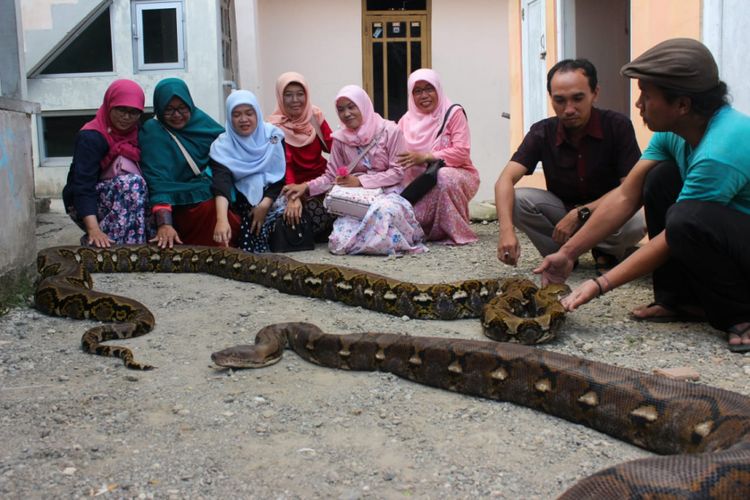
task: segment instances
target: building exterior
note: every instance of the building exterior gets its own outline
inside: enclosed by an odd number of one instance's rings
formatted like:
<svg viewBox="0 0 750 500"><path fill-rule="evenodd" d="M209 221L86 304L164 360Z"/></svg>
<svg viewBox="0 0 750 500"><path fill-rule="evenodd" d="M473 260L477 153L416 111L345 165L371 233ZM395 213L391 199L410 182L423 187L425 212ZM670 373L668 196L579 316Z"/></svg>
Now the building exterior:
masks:
<svg viewBox="0 0 750 500"><path fill-rule="evenodd" d="M472 133L472 156L482 178L477 200L493 199L493 183L531 124L551 113L546 92L546 72L559 58L588 57L598 66L602 90L599 106L619 110L633 117L642 148L651 134L641 124L633 104L638 95L633 83L619 76L620 66L661 40L682 35L703 40L714 52L739 109L750 112L750 90L739 72L750 63L750 52L731 49L750 46L750 34L741 28L750 21L750 9L744 0L450 0L23 0L29 99L41 103L42 113L37 119L34 145L37 194L59 196L70 159L64 155L72 128L98 106L107 84L117 77L133 78L144 86L149 103L156 81L172 75L186 79L199 106L222 122L224 97L233 84L256 92L267 115L275 106L274 82L280 73L293 70L307 76L313 102L320 106L334 129L338 124L333 100L338 90L346 84L360 84L369 92L379 112L396 120L406 108L406 79L411 70L424 66L436 69L442 76L447 94L466 109ZM65 61L76 61L75 52L65 58L63 53L86 28L103 24L108 15L111 49L101 51L104 67L66 74ZM162 41L175 48L171 52L160 45Z"/></svg>
<svg viewBox="0 0 750 500"><path fill-rule="evenodd" d="M65 182L75 133L96 111L109 84L118 77L136 80L145 89L147 106L151 105L154 86L164 77L180 77L188 83L196 103L208 113L218 119L222 117L225 92L224 81L231 82L233 76L224 69L232 66L232 46L225 46L225 39L229 37L232 24L228 1L206 0L21 0L25 45L28 100L40 103L41 111L34 122L34 146L35 180L37 195L59 197Z"/></svg>

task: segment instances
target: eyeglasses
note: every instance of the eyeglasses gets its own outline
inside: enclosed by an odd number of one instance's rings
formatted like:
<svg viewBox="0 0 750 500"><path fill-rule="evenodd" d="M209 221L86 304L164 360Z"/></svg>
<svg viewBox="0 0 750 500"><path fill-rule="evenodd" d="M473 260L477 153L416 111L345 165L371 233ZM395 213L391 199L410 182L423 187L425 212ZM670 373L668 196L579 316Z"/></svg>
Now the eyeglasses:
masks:
<svg viewBox="0 0 750 500"><path fill-rule="evenodd" d="M133 118L137 118L141 116L142 112L143 111L133 108L119 106L117 107L111 108L116 112L123 117Z"/></svg>
<svg viewBox="0 0 750 500"><path fill-rule="evenodd" d="M186 106L181 106L176 108L170 107L165 108L164 112L164 116L169 117L174 116L176 113L184 117L188 116L190 113L190 109Z"/></svg>
<svg viewBox="0 0 750 500"><path fill-rule="evenodd" d="M431 86L421 87L414 87L412 91L412 95L417 96L424 94L430 93L434 93L437 91L436 90L433 86L429 85Z"/></svg>

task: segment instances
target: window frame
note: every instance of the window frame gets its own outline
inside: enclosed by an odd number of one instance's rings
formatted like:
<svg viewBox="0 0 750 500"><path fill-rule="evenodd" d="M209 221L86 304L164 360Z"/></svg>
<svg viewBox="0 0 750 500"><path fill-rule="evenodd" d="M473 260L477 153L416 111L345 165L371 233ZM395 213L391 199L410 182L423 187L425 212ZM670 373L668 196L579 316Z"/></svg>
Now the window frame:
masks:
<svg viewBox="0 0 750 500"><path fill-rule="evenodd" d="M135 72L176 69L186 69L185 32L185 16L183 0L132 0L131 6L132 12L132 33L134 68ZM143 38L141 34L143 30L143 11L172 9L176 10L177 61L169 63L145 63Z"/></svg>
<svg viewBox="0 0 750 500"><path fill-rule="evenodd" d="M117 74L117 63L115 55L114 20L114 15L111 1L104 3L101 7L93 12L65 38L64 42L54 49L34 67L29 72L27 78L33 79L76 78L81 77L104 76L112 76ZM112 67L112 71L86 72L58 73L45 74L41 73L64 51L99 17L107 9L110 20L110 36Z"/></svg>
<svg viewBox="0 0 750 500"><path fill-rule="evenodd" d="M406 43L414 41L409 32L409 23L416 20L421 23L422 34L418 37L422 44L422 67L432 67L432 0L426 0L426 10L403 10L393 11L367 10L367 0L362 0L362 48L363 64L362 68L364 89L375 103L374 62L372 44L372 35L370 25L374 22L382 22L384 27L388 22L406 22L407 36L403 38ZM383 113L383 118L394 119L389 116L388 107L384 106ZM384 38L382 42L384 50L383 52L385 60L385 49L390 40ZM387 83L383 95L384 103L388 102ZM387 65L384 65L384 82L387 82ZM411 56L407 51L407 66L411 66Z"/></svg>
<svg viewBox="0 0 750 500"><path fill-rule="evenodd" d="M47 152L47 144L45 138L45 126L44 119L49 118L70 117L81 116L90 117L95 116L97 109L93 109L58 110L52 111L43 111L36 115L37 135L40 167L58 167L71 165L72 155L68 156L49 156Z"/></svg>

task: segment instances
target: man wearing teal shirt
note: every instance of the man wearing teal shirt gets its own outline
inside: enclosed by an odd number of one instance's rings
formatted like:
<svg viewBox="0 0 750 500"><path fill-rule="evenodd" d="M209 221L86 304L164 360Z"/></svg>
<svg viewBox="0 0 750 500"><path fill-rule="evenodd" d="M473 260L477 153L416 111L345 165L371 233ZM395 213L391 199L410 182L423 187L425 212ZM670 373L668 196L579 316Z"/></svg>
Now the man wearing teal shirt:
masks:
<svg viewBox="0 0 750 500"><path fill-rule="evenodd" d="M610 193L584 227L554 254L548 256L535 272L542 273L542 282L563 282L569 275L576 257L593 246L644 205L650 239L648 243L605 275L585 282L562 301L567 309L572 310L611 289L653 271L655 302L632 311L635 319L647 321L672 321L705 319L713 326L727 333L730 350L738 352L750 351L750 237L750 135L750 117L732 109L727 100L727 87L719 78L716 62L704 44L690 39L672 39L658 44L622 68L622 75L638 79L640 96L636 104L646 125L655 133L642 157L620 186Z"/></svg>

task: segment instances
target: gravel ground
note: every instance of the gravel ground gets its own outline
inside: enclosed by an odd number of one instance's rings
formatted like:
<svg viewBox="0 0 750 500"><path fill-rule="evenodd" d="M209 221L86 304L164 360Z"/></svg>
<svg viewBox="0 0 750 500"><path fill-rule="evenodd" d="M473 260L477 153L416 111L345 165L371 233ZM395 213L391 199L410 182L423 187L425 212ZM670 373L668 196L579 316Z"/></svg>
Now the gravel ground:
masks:
<svg viewBox="0 0 750 500"><path fill-rule="evenodd" d="M422 386L385 374L344 372L310 365L289 352L280 363L261 370L230 371L214 368L209 357L214 350L251 341L257 329L270 323L293 320L314 322L329 332L382 331L421 335L483 339L478 320L444 321L405 320L324 301L286 295L259 286L202 275L95 275L95 288L136 298L153 310L158 324L152 333L126 342L139 360L159 367L151 372L130 372L116 359L93 356L80 351L79 337L91 323L44 316L31 308L15 308L0 319L0 498L74 498L100 495L109 498L499 498L553 498L581 478L607 466L651 454L594 431L510 404L483 400ZM543 348L649 372L656 368L690 366L701 374L700 382L750 395L750 357L729 353L722 337L706 325L637 323L627 319L628 310L651 299L649 280L641 280L611 293L570 316L557 340ZM497 224L475 224L481 242L464 248L430 247L429 254L399 258L330 256L324 248L294 255L301 260L337 262L419 282L451 281L472 277L528 275L538 259L526 239L520 267L509 270L495 259ZM79 234L53 202L53 212L38 216L38 247L76 243ZM570 282L574 285L593 276L593 262L586 256Z"/></svg>

